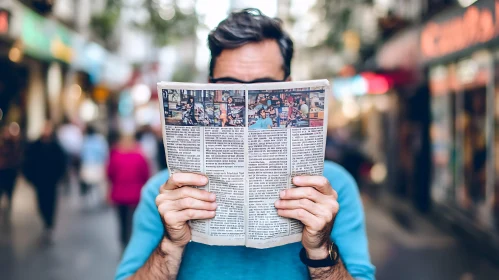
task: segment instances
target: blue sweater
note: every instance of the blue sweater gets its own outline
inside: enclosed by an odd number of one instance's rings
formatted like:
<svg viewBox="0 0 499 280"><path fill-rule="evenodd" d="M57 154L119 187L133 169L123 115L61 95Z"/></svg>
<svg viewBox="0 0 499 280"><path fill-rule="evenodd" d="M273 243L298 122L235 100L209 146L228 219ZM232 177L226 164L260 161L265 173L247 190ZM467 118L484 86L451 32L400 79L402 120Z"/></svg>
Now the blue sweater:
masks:
<svg viewBox="0 0 499 280"><path fill-rule="evenodd" d="M302 264L299 258L299 252L302 246L300 242L267 249L256 249L239 246L210 246L190 241L186 248L177 279L289 279L309 279L308 270L306 266ZM370 280L374 278L375 267L370 262L363 210L357 186L352 177L340 166L331 162L325 162L324 175L338 193L338 201L341 209L337 215L331 237L339 248L341 258L350 274L356 279ZM155 203L155 199L161 186L168 178L168 172L164 171L151 178L142 191L141 201L134 215L132 236L117 270L115 279L124 280L138 270L147 260L162 238L164 231Z"/></svg>

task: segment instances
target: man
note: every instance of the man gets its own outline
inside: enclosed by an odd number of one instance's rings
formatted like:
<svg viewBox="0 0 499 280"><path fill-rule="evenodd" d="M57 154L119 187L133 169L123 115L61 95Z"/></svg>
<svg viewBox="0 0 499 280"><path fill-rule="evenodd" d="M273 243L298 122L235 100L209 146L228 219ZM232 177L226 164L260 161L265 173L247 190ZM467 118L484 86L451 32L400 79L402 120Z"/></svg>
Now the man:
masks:
<svg viewBox="0 0 499 280"><path fill-rule="evenodd" d="M83 143L83 134L81 129L73 122L69 118L64 117L63 123L56 132L57 139L66 155L68 158L68 167L65 174L63 188L64 186L64 193L67 194L69 193L69 188L72 182L72 178L76 178L79 184L80 182L79 172L81 167L81 150ZM80 189L81 193L82 193L86 190Z"/></svg>
<svg viewBox="0 0 499 280"><path fill-rule="evenodd" d="M249 127L249 129L271 129L273 124L271 119L266 117L266 112L263 108L258 111L259 118L254 124Z"/></svg>
<svg viewBox="0 0 499 280"><path fill-rule="evenodd" d="M293 178L293 183L298 187L283 191L275 205L279 216L298 219L305 225L301 242L263 250L238 246L212 246L191 242L191 232L187 222L192 219L212 219L216 214L216 198L214 194L191 187L206 185L208 180L205 176L186 173L175 173L169 179L167 171L162 172L148 182L142 193L142 197L135 216L133 234L117 272L116 279L307 279L374 279L374 269L369 258L362 206L354 180L339 166L330 162L325 162L324 176L298 176ZM235 82L239 83L285 81L290 79L290 68L294 45L287 34L283 32L280 22L262 15L258 10L251 9L232 14L210 33L208 40L211 53L210 82ZM300 262L300 251L304 261ZM314 261L321 264L313 265Z"/></svg>
<svg viewBox="0 0 499 280"><path fill-rule="evenodd" d="M309 109L308 105L306 103L306 98L304 97L303 96L300 100L300 105L299 109L302 114L304 117L308 117Z"/></svg>
<svg viewBox="0 0 499 280"><path fill-rule="evenodd" d="M44 126L40 139L28 145L25 154L25 161L23 165L23 171L25 176L33 185L36 191L39 210L44 224L44 232L42 238L43 242L51 243L57 202L57 185L64 175L66 170L67 162L66 155L55 136L53 127L51 123L47 121Z"/></svg>
<svg viewBox="0 0 499 280"><path fill-rule="evenodd" d="M97 131L92 125L88 125L86 128L81 149L81 153L80 157L81 161L80 176L80 188L83 204L88 207L102 203L101 198L105 188L104 183L106 181L105 172L105 167L108 160L109 150L108 144L104 136Z"/></svg>

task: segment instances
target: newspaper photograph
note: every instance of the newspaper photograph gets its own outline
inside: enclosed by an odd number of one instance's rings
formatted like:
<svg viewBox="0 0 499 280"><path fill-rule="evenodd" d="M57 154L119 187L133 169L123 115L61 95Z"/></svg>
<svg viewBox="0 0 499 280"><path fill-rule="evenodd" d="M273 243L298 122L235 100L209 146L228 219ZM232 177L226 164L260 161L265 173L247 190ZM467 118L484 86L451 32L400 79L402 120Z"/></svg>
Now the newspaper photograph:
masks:
<svg viewBox="0 0 499 280"><path fill-rule="evenodd" d="M193 241L211 245L228 245L267 248L300 241L303 227L299 221L278 216L274 204L279 198L279 191L293 187L291 178L298 175L322 175L323 171L327 118L327 98L330 93L330 87L327 80L254 84L203 84L158 82L158 94L162 111L163 137L169 173L189 172L207 175L209 183L201 188L216 194L218 207L214 219L190 221Z"/></svg>

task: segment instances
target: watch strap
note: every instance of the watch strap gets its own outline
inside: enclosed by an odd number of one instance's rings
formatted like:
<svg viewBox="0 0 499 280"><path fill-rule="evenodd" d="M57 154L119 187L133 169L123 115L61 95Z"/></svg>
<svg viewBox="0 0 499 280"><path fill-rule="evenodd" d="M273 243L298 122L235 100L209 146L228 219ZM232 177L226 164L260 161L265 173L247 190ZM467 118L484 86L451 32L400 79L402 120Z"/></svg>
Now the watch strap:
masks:
<svg viewBox="0 0 499 280"><path fill-rule="evenodd" d="M329 247L329 251L328 255L325 259L317 260L313 260L308 258L305 248L302 248L300 252L300 259L302 263L309 267L314 268L330 267L336 265L339 261L339 255L337 246L333 243L331 243Z"/></svg>

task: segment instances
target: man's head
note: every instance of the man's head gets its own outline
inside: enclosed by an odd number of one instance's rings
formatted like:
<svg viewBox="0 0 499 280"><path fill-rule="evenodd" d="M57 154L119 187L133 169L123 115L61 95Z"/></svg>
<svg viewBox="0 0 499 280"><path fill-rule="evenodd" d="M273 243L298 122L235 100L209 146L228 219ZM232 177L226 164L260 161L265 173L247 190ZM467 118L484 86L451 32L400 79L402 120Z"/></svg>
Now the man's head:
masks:
<svg viewBox="0 0 499 280"><path fill-rule="evenodd" d="M305 97L301 97L300 100L300 104L306 104L306 98Z"/></svg>
<svg viewBox="0 0 499 280"><path fill-rule="evenodd" d="M214 29L208 36L208 44L211 52L210 71L210 82L219 82L281 81L290 79L291 62L293 54L293 43L287 33L283 31L281 20L271 18L263 14L258 9L246 9L239 12L233 12Z"/></svg>
<svg viewBox="0 0 499 280"><path fill-rule="evenodd" d="M263 108L259 110L258 114L261 118L265 119L266 117L266 113L265 108L264 110Z"/></svg>

